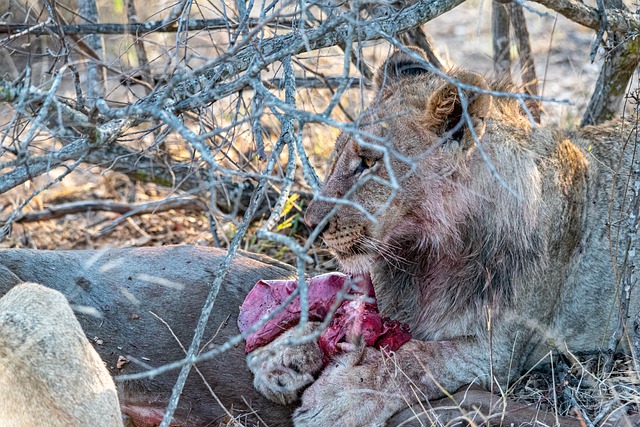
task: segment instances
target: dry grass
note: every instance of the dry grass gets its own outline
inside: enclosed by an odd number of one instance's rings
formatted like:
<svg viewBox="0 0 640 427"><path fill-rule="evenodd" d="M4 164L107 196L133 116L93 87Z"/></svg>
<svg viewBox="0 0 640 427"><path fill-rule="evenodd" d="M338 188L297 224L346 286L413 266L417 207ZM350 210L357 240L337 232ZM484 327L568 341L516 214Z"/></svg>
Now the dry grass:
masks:
<svg viewBox="0 0 640 427"><path fill-rule="evenodd" d="M512 396L516 401L537 404L540 409L561 416L571 416L576 417L587 426L620 425L637 425L640 420L640 377L634 366L633 360L628 356L617 354L611 372L604 369L604 356L595 355L591 357L579 357L572 361L557 359L553 365L548 364L522 377L511 389Z"/></svg>

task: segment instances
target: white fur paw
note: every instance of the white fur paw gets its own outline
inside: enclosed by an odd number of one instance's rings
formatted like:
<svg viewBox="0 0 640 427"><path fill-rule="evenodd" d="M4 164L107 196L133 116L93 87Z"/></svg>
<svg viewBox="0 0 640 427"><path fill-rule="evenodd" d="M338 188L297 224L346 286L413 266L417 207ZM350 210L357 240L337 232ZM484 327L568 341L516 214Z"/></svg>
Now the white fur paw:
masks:
<svg viewBox="0 0 640 427"><path fill-rule="evenodd" d="M310 384L314 382L316 376L323 368L323 354L316 340L299 345L286 344L287 340L311 333L317 325L313 323L301 332L291 329L266 346L258 349L248 355L247 360L249 369L254 374L254 387L269 400L276 403L285 405L294 402L299 399L301 392Z"/></svg>

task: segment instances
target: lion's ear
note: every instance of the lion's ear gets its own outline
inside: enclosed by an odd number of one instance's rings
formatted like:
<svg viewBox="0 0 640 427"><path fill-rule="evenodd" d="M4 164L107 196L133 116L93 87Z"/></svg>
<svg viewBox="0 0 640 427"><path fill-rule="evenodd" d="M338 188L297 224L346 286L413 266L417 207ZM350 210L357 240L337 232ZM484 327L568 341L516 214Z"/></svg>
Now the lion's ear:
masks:
<svg viewBox="0 0 640 427"><path fill-rule="evenodd" d="M432 69L428 65L418 60L407 52L398 50L390 56L386 62L378 69L373 82L379 91L391 82L395 82L404 77L409 77L423 74L430 73ZM425 55L423 51L415 46L407 48L416 55L424 59Z"/></svg>
<svg viewBox="0 0 640 427"><path fill-rule="evenodd" d="M437 133L442 134L450 133L449 137L464 145L473 144L473 137L469 131L468 124L463 114L464 111L460 97L460 91L467 101L467 110L477 137L481 139L485 130L485 120L491 111L492 99L490 94L480 92L476 89L489 90L487 82L481 75L472 72L462 71L452 76L455 82L446 82L433 93L427 102L426 115L426 125ZM463 140L468 142L464 144Z"/></svg>

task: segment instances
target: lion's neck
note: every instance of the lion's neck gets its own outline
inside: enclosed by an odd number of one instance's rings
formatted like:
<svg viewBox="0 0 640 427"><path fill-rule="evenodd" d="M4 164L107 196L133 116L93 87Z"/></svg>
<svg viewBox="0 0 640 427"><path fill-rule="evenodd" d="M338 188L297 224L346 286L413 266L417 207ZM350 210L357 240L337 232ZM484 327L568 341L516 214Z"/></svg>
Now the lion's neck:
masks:
<svg viewBox="0 0 640 427"><path fill-rule="evenodd" d="M486 317L489 307L495 315L501 308L509 306L516 293L516 284L522 276L531 274L536 265L540 265L540 258L543 251L540 247L540 240L535 236L525 239L503 237L498 241L493 241L494 232L483 236L461 229L462 242L457 245L458 250L444 254L429 247L407 251L401 258L414 262L402 264L379 261L371 270L381 311L395 319L408 323L417 339L434 340L475 335L486 328ZM484 229L471 221L467 225L468 230Z"/></svg>

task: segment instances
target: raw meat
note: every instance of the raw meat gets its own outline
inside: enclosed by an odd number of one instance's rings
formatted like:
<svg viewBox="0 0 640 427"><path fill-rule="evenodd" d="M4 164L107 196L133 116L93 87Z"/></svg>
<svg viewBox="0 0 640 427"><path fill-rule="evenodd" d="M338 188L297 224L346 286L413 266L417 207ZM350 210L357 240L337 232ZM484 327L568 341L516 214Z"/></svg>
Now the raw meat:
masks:
<svg viewBox="0 0 640 427"><path fill-rule="evenodd" d="M341 291L343 300L335 312L327 328L319 338L319 344L324 354L325 364L341 350L342 343L353 343L360 335L366 345L394 351L411 339L408 326L380 315L376 302L373 285L368 274L349 277L340 273L330 273L314 277L307 281L309 309L309 321L323 321L338 298ZM260 280L247 296L240 309L238 324L240 331L244 332L259 321L262 317L272 312L296 290L298 284L297 280L278 280L264 281ZM300 297L296 298L256 331L247 336L245 349L248 353L271 342L284 331L296 325L300 318Z"/></svg>

